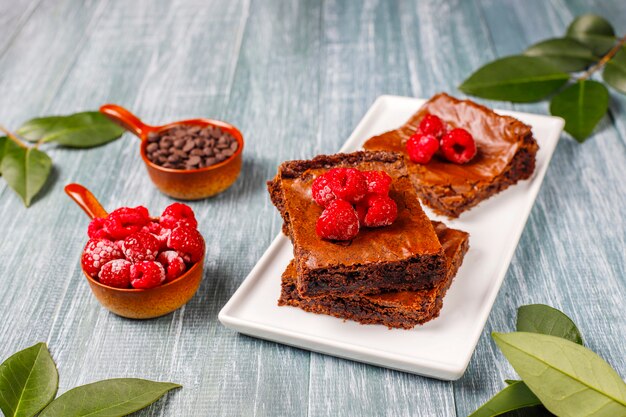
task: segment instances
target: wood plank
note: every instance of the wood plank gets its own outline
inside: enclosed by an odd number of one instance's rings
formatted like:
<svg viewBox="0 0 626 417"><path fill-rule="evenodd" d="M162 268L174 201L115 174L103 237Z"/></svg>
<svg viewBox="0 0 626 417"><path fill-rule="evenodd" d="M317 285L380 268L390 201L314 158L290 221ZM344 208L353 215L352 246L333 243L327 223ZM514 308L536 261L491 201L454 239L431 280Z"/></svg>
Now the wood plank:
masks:
<svg viewBox="0 0 626 417"><path fill-rule="evenodd" d="M268 198L265 181L275 175L277 167L283 160L291 159L310 148L318 128L320 8L316 2L252 2L225 118L240 128L246 138L245 160L240 179L232 191L232 196L218 220L227 232L229 249L224 247L221 255L226 257L223 276L220 283L220 307L227 301L263 253L271 241L281 230L282 220ZM219 326L218 333L224 347L214 353L214 361L229 365L209 368L203 382L207 386L220 386L219 396L207 397L209 414L216 415L304 416L307 412L309 353L274 343L256 340ZM279 294L280 277L276 276L276 298ZM230 344L247 346L236 350L229 348Z"/></svg>
<svg viewBox="0 0 626 417"><path fill-rule="evenodd" d="M2 35L0 37L0 57L6 51L11 43L34 12L41 2L41 0L16 0L18 1L4 2L0 3L0 27L2 31Z"/></svg>
<svg viewBox="0 0 626 417"><path fill-rule="evenodd" d="M624 354L626 349L621 342L626 336L624 321L619 319L621 300L625 299L623 253L624 243L623 200L626 190L619 178L626 160L623 144L609 120L605 120L597 133L582 146L566 136L561 139L515 255L467 373L454 385L458 415L468 415L504 386L503 379L517 376L488 335L493 331L514 331L517 306L533 303L545 303L561 309L577 323L591 348L611 363L617 369L624 369ZM499 56L518 53L530 44L549 37L561 36L573 17L567 10L541 1L520 3L482 0L480 9L493 41L490 48ZM510 106L518 110L547 113L547 103ZM605 184L613 184L615 193L605 193ZM508 103L497 103L498 107L506 107Z"/></svg>
<svg viewBox="0 0 626 417"><path fill-rule="evenodd" d="M419 24L416 16L408 17L395 2L368 1L363 3L334 1L327 1L324 6L323 35L322 88L320 95L321 128L314 153L304 154L308 158L319 152L335 153L378 95L385 94L411 95L414 90L421 91L426 87L418 77L410 77L409 60L422 52L413 45L407 45L404 36L408 26ZM432 416L447 410L455 410L450 384L407 374L318 354L311 354L309 416L383 416Z"/></svg>

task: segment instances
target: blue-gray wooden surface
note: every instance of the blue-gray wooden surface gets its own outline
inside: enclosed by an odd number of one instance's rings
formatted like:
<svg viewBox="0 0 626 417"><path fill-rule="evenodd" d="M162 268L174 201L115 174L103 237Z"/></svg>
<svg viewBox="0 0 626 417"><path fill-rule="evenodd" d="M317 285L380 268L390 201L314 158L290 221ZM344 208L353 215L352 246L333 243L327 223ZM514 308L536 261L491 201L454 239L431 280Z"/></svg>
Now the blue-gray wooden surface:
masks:
<svg viewBox="0 0 626 417"><path fill-rule="evenodd" d="M179 382L185 387L138 414L146 416L328 416L466 416L503 386L502 379L516 376L488 335L493 331L512 331L517 306L540 301L562 309L578 323L587 344L626 376L625 268L626 234L626 98L613 93L610 112L591 139L581 146L563 135L504 283L465 376L456 382L443 382L317 354L239 335L218 324L217 314L280 229L280 218L268 199L264 184L281 161L337 151L378 94L426 97L443 90L460 96L455 87L476 67L498 56L516 53L534 41L561 35L573 17L589 10L607 16L623 35L626 30L626 2L620 0L396 1L179 0L1 0L0 5L0 123L12 129L31 117L93 109L108 101L129 107L150 122L159 123L196 115L224 119L240 127L247 140L242 175L232 188L216 198L192 203L208 245L205 279L189 305L166 317L144 322L120 319L98 306L81 274L78 258L85 241L87 218L62 192L64 184L77 181L92 189L107 208L142 204L157 212L172 201L154 189L139 158L137 140L130 136L86 152L45 146L54 161L54 175L30 209L0 180L0 359L39 341L47 341L60 370L60 392L81 384L106 378L131 376ZM546 103L513 107L518 110L546 113ZM486 103L509 108L507 103Z"/></svg>

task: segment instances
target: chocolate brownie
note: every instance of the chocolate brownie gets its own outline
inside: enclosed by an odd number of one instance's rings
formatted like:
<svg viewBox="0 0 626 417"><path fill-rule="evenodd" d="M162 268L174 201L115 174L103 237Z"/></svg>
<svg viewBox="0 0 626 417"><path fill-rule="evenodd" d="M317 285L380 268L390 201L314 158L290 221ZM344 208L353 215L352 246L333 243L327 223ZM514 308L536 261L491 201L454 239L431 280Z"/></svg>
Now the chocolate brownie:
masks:
<svg viewBox="0 0 626 417"><path fill-rule="evenodd" d="M272 201L279 210L284 221L283 230L293 241L298 291L305 296L310 297L334 294L375 293L387 290L413 290L434 287L446 278L445 255L430 221L423 211L406 170L402 156L396 153L362 151L349 154L322 155L308 161L289 161L280 165L277 176L267 184ZM392 225L378 228L363 228L351 242L334 242L321 239L315 232L316 222L323 210L311 197L311 184L316 177L335 167L352 167L362 170L378 170L387 172L392 178L390 196L398 205L398 216Z"/></svg>
<svg viewBox="0 0 626 417"><path fill-rule="evenodd" d="M380 150L400 152L406 155L405 148L406 141L417 131L420 122L426 114L436 115L453 128L464 128L472 134L477 146L477 154L469 163L461 165L451 163L437 153L428 164L423 165L411 162L406 156L407 168L423 202L436 212L451 217L457 217L464 211L521 180L529 178L534 171L536 154L538 146L529 126L512 117L499 115L487 108L469 100L459 100L442 93L430 99L409 120L406 124L397 129L369 139L363 146L368 150Z"/></svg>
<svg viewBox="0 0 626 417"><path fill-rule="evenodd" d="M382 324L392 328L404 328L409 329L418 324L422 324L437 317L443 305L443 298L464 258L469 246L467 233L457 230L447 228L443 223L433 222L440 241L444 248L446 256L447 272L446 279L433 288L428 290L391 292L374 295L358 295L345 297L331 296L312 298L301 297L296 288L296 273L293 259L282 276L282 288L278 304L298 307L306 311L321 314L326 314L341 318L352 320L365 324Z"/></svg>

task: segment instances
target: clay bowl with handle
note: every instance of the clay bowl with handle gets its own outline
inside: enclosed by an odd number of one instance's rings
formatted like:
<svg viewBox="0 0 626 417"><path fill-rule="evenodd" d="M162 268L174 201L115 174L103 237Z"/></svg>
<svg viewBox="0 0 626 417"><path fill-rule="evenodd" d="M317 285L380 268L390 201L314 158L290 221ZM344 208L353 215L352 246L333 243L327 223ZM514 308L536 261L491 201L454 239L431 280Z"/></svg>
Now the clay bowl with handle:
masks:
<svg viewBox="0 0 626 417"><path fill-rule="evenodd" d="M179 121L160 126L153 126L143 123L139 118L123 107L113 104L107 104L100 107L100 112L119 125L140 138L141 142L140 153L149 175L153 182L160 191L167 195L180 200L196 200L206 198L217 194L225 190L235 182L241 170L244 141L241 132L234 126L224 122L205 118L184 120ZM185 170L166 168L156 164L149 160L147 156L148 135L161 132L182 125L191 125L203 127L214 126L233 136L238 141L238 148L232 156L221 162L207 167Z"/></svg>
<svg viewBox="0 0 626 417"><path fill-rule="evenodd" d="M189 268L184 274L172 281L150 289L124 289L107 286L88 275L83 268L83 273L94 295L101 305L112 312L120 316L133 319L149 319L165 315L181 307L189 301L197 291L203 276L204 257ZM66 193L80 206L91 219L98 217L107 217L106 211L91 192L79 184L70 184L65 187Z"/></svg>

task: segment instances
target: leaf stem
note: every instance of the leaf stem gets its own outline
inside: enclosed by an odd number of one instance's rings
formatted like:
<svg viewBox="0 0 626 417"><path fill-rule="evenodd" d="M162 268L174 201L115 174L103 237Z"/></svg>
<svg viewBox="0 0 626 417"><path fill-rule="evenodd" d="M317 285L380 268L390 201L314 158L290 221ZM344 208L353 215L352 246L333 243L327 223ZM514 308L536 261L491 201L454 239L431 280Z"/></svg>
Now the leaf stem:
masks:
<svg viewBox="0 0 626 417"><path fill-rule="evenodd" d="M606 65L606 63L612 59L626 42L626 36L624 36L615 44L611 50L607 53L594 65L590 68L581 76L576 80L579 81L586 80L594 73Z"/></svg>
<svg viewBox="0 0 626 417"><path fill-rule="evenodd" d="M0 131L1 131L8 136L7 137L19 146L25 149L26 149L30 148L26 145L13 133L0 124Z"/></svg>

